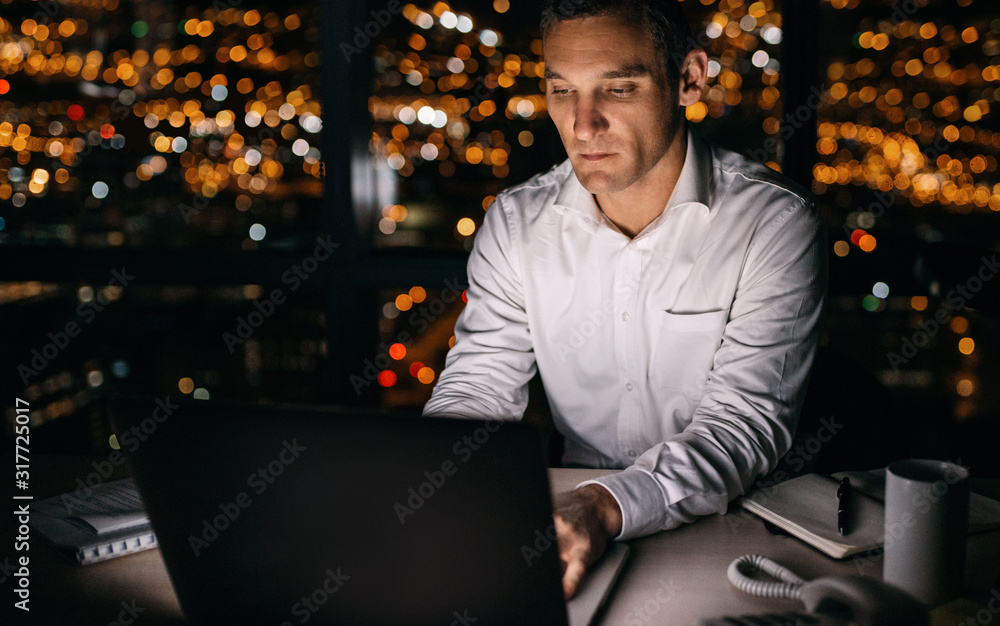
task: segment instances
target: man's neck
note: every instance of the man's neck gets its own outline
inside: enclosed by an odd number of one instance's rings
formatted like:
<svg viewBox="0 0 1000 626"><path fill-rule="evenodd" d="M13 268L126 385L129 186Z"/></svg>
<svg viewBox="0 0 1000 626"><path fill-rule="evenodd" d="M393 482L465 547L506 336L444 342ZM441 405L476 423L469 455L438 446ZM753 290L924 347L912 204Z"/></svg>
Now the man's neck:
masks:
<svg viewBox="0 0 1000 626"><path fill-rule="evenodd" d="M669 201L678 180L685 161L687 149L686 130L682 128L674 137L671 145L665 154L647 174L627 188L611 194L595 194L594 198L603 213L628 237L633 238L661 214Z"/></svg>

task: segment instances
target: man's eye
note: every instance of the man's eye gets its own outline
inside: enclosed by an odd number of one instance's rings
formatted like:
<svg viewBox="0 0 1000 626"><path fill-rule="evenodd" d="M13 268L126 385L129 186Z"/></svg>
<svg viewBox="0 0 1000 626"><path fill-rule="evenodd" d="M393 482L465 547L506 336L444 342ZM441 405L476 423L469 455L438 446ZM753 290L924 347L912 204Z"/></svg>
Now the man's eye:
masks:
<svg viewBox="0 0 1000 626"><path fill-rule="evenodd" d="M620 88L611 88L610 91L614 94L619 96L628 95L634 92L634 87L622 87Z"/></svg>
<svg viewBox="0 0 1000 626"><path fill-rule="evenodd" d="M562 87L556 87L552 88L551 93L555 95L563 95L568 94L570 90L568 88Z"/></svg>

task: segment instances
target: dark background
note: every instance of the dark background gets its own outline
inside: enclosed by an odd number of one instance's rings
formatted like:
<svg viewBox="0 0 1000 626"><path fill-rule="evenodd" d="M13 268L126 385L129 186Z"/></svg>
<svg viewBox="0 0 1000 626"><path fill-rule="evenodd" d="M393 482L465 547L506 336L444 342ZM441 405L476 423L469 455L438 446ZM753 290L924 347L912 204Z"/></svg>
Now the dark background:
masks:
<svg viewBox="0 0 1000 626"><path fill-rule="evenodd" d="M566 158L541 99L536 3L504 0L414 4L337 2L223 3L106 0L101 7L58 4L50 16L32 2L0 1L0 346L0 386L9 436L17 397L31 402L33 452L107 452L110 437L103 401L118 392L276 403L334 403L414 409L425 402L444 362L464 287L466 256L492 195ZM714 141L768 163L812 190L828 223L831 281L823 338L800 434L804 446L826 418L845 425L830 442L798 456L820 471L880 466L897 457L924 456L962 461L980 475L998 475L998 373L997 280L987 280L958 307L948 292L974 278L997 248L1000 69L1000 17L986 0L930 0L925 6L889 0L764 1L685 0L695 39L707 49L715 69L703 102L687 111L692 127ZM536 379L528 420L546 423L545 397ZM317 247L317 236L338 246L328 259ZM409 119L424 107L437 118Z"/></svg>

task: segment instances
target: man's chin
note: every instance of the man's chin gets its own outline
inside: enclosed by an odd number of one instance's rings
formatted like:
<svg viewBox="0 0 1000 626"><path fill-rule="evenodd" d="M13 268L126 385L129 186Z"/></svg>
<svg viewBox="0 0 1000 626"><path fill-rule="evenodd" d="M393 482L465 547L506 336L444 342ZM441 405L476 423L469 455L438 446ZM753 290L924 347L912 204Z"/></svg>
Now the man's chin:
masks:
<svg viewBox="0 0 1000 626"><path fill-rule="evenodd" d="M582 172L578 169L574 167L577 178L583 187L591 194L607 194L619 191L623 188L618 179L610 174L602 171L586 171Z"/></svg>
<svg viewBox="0 0 1000 626"><path fill-rule="evenodd" d="M593 194L605 194L617 192L628 186L623 180L619 155L596 161L585 159L578 155L570 160L575 173L582 186L589 192ZM617 167L612 167L611 159L617 161Z"/></svg>

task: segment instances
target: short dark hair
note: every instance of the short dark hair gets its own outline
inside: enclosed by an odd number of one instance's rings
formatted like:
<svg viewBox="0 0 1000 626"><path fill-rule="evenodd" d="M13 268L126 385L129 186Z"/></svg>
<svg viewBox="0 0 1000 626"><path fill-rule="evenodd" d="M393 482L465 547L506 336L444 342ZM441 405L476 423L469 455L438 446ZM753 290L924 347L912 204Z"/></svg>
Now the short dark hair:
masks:
<svg viewBox="0 0 1000 626"><path fill-rule="evenodd" d="M666 70L666 76L671 85L675 85L680 77L681 63L693 46L690 25L678 0L546 0L543 5L540 26L543 38L548 30L558 22L578 18L612 16L619 17L648 31L651 35L654 47L660 54Z"/></svg>

